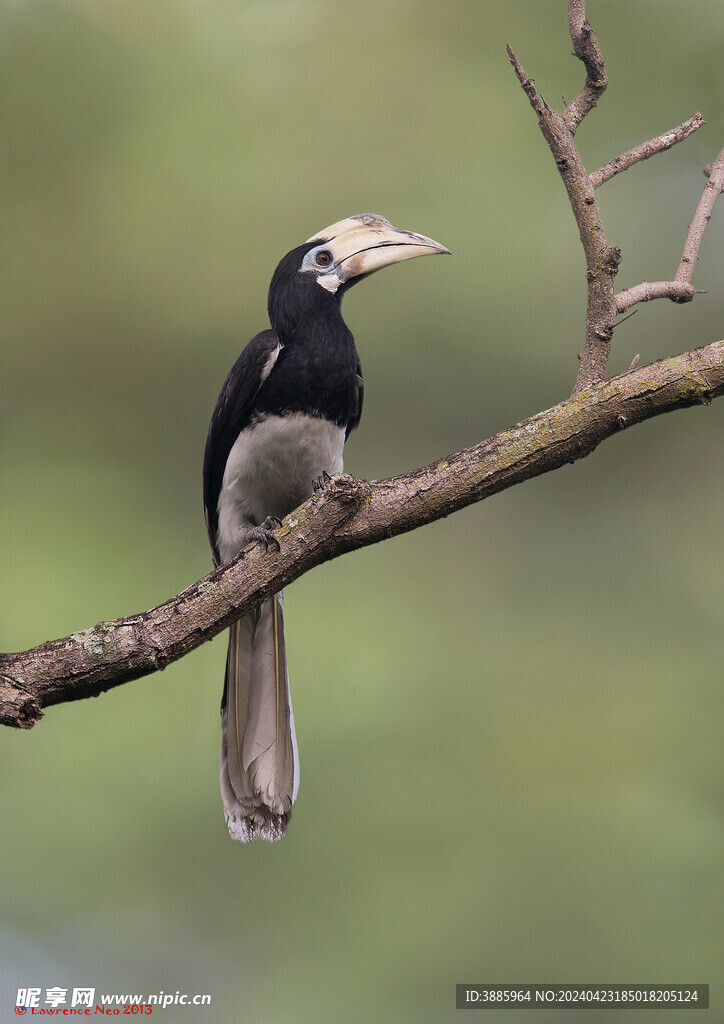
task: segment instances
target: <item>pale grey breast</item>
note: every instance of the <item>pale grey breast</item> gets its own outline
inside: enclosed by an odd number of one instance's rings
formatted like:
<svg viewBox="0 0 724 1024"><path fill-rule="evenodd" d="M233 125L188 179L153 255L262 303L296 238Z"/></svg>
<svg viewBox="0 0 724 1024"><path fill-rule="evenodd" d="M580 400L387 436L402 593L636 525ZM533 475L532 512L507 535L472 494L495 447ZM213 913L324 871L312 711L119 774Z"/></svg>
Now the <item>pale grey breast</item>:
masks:
<svg viewBox="0 0 724 1024"><path fill-rule="evenodd" d="M342 471L345 430L327 420L300 413L293 413L282 416L263 416L240 433L228 457L218 501L219 522L217 543L222 561L226 561L244 545L248 528L262 523L267 516L284 517L311 495L314 483L325 471L331 475Z"/></svg>

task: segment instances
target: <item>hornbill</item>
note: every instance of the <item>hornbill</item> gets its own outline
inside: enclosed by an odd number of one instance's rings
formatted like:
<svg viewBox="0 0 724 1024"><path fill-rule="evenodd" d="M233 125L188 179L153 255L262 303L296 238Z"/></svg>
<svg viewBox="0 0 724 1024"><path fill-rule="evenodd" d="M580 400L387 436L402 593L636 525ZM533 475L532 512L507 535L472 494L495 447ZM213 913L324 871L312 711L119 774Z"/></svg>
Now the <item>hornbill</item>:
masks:
<svg viewBox="0 0 724 1024"><path fill-rule="evenodd" d="M206 521L215 564L226 562L252 540L276 544L272 529L331 475L342 471L342 448L349 433L360 423L364 383L354 340L341 315L341 299L349 287L382 267L423 255L450 251L430 238L395 228L382 216L363 213L331 225L285 255L272 275L267 306L271 327L250 340L231 370L220 395L210 425L204 457L204 497ZM276 840L283 836L298 789L299 771L284 638L282 595L280 591L231 627L221 714L220 785L229 834L244 843L258 838Z"/></svg>

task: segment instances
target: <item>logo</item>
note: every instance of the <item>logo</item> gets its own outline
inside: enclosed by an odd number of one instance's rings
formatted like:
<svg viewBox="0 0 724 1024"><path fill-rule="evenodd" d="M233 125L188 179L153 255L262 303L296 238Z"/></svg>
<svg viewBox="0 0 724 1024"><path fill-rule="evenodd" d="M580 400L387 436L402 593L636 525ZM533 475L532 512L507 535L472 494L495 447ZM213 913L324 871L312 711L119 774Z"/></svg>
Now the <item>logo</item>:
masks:
<svg viewBox="0 0 724 1024"><path fill-rule="evenodd" d="M14 1009L16 1014L23 1015L27 1013L28 1007L19 1005L16 1005Z"/></svg>

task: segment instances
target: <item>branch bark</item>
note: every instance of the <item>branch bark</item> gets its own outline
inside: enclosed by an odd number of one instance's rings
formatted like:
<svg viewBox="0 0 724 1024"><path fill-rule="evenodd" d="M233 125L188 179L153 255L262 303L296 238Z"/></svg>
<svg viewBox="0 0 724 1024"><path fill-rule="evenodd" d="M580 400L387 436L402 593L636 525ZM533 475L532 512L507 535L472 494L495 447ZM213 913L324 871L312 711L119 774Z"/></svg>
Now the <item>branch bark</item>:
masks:
<svg viewBox="0 0 724 1024"><path fill-rule="evenodd" d="M28 728L40 719L43 707L91 696L161 669L219 633L252 608L314 566L347 552L412 530L501 491L590 454L606 438L654 416L680 408L709 402L724 393L724 340L589 386L564 402L478 444L410 473L371 483L344 476L335 477L322 494L314 497L287 518L279 532L280 550L264 552L259 544L248 545L237 557L169 601L145 613L108 622L24 652L0 655L0 724Z"/></svg>

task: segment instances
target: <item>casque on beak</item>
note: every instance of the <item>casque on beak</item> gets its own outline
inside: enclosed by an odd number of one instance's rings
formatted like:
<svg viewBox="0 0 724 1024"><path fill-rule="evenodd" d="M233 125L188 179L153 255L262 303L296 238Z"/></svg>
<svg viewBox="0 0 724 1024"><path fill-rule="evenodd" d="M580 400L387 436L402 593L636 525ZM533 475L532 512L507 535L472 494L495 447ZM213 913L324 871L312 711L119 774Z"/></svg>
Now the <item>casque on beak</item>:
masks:
<svg viewBox="0 0 724 1024"><path fill-rule="evenodd" d="M307 243L318 241L319 245L310 251L305 258L302 269L316 272L318 284L332 292L336 292L340 285L355 278L368 275L383 267L419 256L433 254L450 254L446 247L426 236L396 228L383 216L375 214L360 214L336 223L315 234Z"/></svg>

